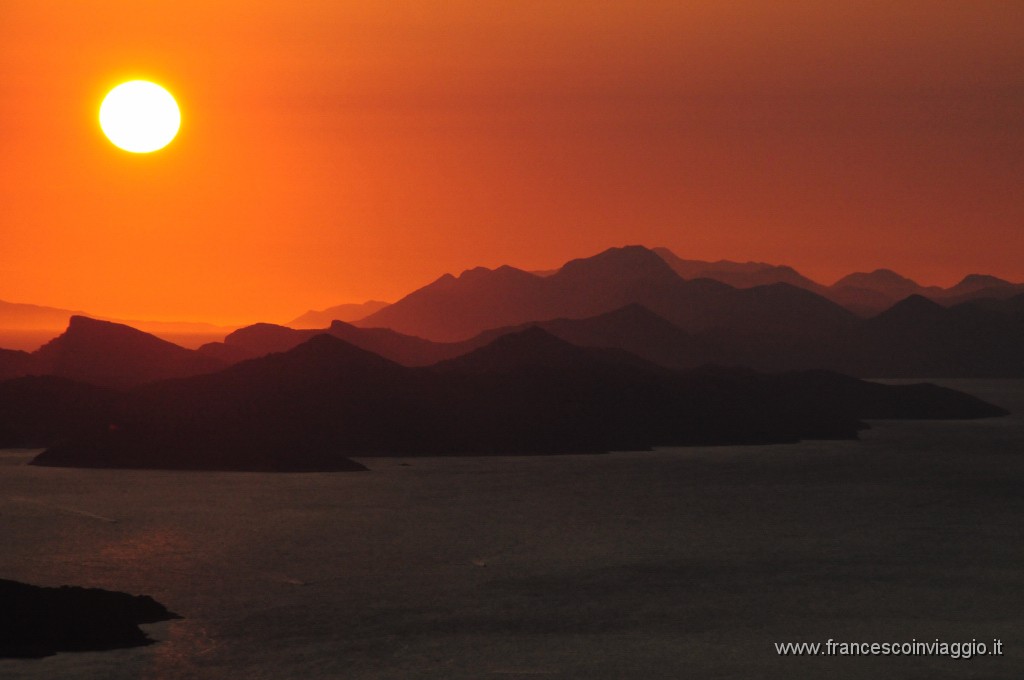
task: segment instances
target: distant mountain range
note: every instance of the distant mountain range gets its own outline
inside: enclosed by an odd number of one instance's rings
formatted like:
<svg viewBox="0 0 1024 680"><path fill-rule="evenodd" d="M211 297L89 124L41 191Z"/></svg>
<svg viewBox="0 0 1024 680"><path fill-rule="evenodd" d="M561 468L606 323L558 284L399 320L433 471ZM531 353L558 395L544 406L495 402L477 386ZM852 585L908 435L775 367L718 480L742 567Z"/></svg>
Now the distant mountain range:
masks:
<svg viewBox="0 0 1024 680"><path fill-rule="evenodd" d="M471 352L426 368L407 368L327 334L317 335L288 351L250 360L214 373L144 385L128 392L89 428L79 425L74 436L61 438L32 462L37 465L151 468L285 470L361 469L345 455L451 455L571 453L645 449L658 445L790 442L805 438L853 438L869 418L968 418L1004 415L1005 411L959 392L929 385L887 386L820 371L766 375L743 369L702 369L680 374L618 350L581 348L537 328L506 334ZM17 428L17 422L0 407L0 427Z"/></svg>
<svg viewBox="0 0 1024 680"><path fill-rule="evenodd" d="M357 326L390 328L405 333L444 342L464 340L488 329L559 318L582 318L608 312L631 303L640 304L686 331L725 329L748 331L769 326L792 329L795 335L833 330L851 322L853 316L872 317L910 295L921 295L947 306L984 298L1006 299L1024 293L1024 286L986 275L970 275L952 288L926 287L888 270L850 274L831 286L820 285L788 267L762 263L710 262L681 259L667 249L630 246L608 250L593 257L574 260L555 271L536 274L505 266L494 270L479 268L465 271L458 277L447 275L363 319L353 321Z"/></svg>
<svg viewBox="0 0 1024 680"><path fill-rule="evenodd" d="M631 304L640 304L687 332L702 331L716 328L747 331L768 327L794 336L807 337L834 331L854 323L857 318L844 308L809 291L784 283L741 289L710 279L683 280L657 253L638 245L608 250L593 257L569 261L558 272L544 277L506 266L493 270L480 268L464 272L459 278L447 275L354 324L363 327L385 327L407 334L444 342L462 341L489 329L560 318L584 318L606 313Z"/></svg>
<svg viewBox="0 0 1024 680"><path fill-rule="evenodd" d="M778 283L785 283L814 292L821 293L825 291L825 287L805 277L789 266L768 264L759 262L747 262L743 263L724 260L714 262L682 259L666 247L652 249L661 258L683 279L695 279L706 278L716 280L737 288L747 288Z"/></svg>
<svg viewBox="0 0 1024 680"><path fill-rule="evenodd" d="M365 317L386 307L390 303L372 300L363 303L353 304L342 304L318 311L312 310L306 312L285 325L299 329L313 329L328 326L334 321L354 321Z"/></svg>
<svg viewBox="0 0 1024 680"><path fill-rule="evenodd" d="M713 281L738 290L783 284L816 294L861 317L874 316L910 295L919 295L948 306L979 299L1006 299L1024 293L1024 285L983 274L970 274L953 287L924 286L889 269L851 273L830 286L815 282L788 266L756 262L684 260L667 248L626 247L571 261L557 269L529 272L505 266L492 270L480 267L466 271L456 278L449 274L401 299L397 307L376 300L307 311L285 325L298 329L324 329L337 320L361 326L387 328L437 341L465 340L488 329L559 318L583 318L611 311L631 303L641 304L681 327L718 324L715 313L703 307L734 304L741 307L758 301L730 295ZM80 311L0 301L0 347L32 350L61 331L72 316L93 316ZM106 319L142 330L180 345L195 347L221 338L235 328L196 322L167 322ZM684 310L664 308L657 298L679 283L664 276L667 270L688 283L694 296L707 298L688 314Z"/></svg>
<svg viewBox="0 0 1024 680"><path fill-rule="evenodd" d="M0 350L0 379L43 374L82 380L97 385L124 388L160 379L204 374L244 360L289 350L323 332L406 366L426 366L465 354L507 334L535 326L579 346L618 348L669 368L692 368L706 364L742 366L771 371L820 368L873 377L1024 377L1024 293L1013 294L1015 283L995 287L1000 294L953 303L960 298L991 293L995 284L990 277L971 277L943 293L947 306L915 293L870 318L862 318L813 291L792 285L801 281L790 270L757 263L703 263L676 259L674 267L693 273L720 271L735 276L783 277L788 280L740 289L713 279L682 279L662 253L637 246L611 249L593 257L573 261L545 277L509 268L471 270L458 277L446 276L353 324L337 321L317 330L258 323L232 332L221 340L190 351L124 325L73 316L66 332L34 353ZM897 295L917 285L891 271L846 277L839 288Z"/></svg>
<svg viewBox="0 0 1024 680"><path fill-rule="evenodd" d="M7 302L0 300L0 347L24 350L34 350L63 330L74 316L101 318L84 312L58 308ZM222 337L235 328L200 322L131 320L105 319L113 322L128 325L181 345L196 347L206 342Z"/></svg>
<svg viewBox="0 0 1024 680"><path fill-rule="evenodd" d="M760 332L739 333L724 329L688 333L638 303L585 319L556 319L488 330L462 342L438 343L384 329L360 328L339 322L326 329L302 331L263 323L234 332L224 343L199 348L234 361L291 349L319 333L329 334L408 366L424 366L465 354L506 334L537 326L562 339L581 346L622 349L665 367L687 369L709 364L750 367L768 371L823 368L866 377L1024 377L1024 294L1005 300L978 300L946 308L921 296L912 296L879 316L855 322L827 335L820 334L804 339L766 329Z"/></svg>
<svg viewBox="0 0 1024 680"><path fill-rule="evenodd" d="M238 329L193 351L124 324L71 315L65 331L33 352L0 349L0 446L48 446L35 465L293 471L366 469L344 455L574 453L671 445L787 442L807 438L854 438L867 418L962 418L1001 415L1004 411L963 394L927 385L896 387L864 382L837 372L867 377L1024 377L1024 296L1018 285L973 275L951 289L925 289L891 271L852 275L826 289L787 268L759 263L702 263L632 245L573 261L543 276L508 267L469 270L458 277L448 275L353 323L334 320L323 328L303 329L264 323ZM867 319L832 301L838 290L862 300L909 294ZM60 311L33 308L17 311L52 323Z"/></svg>
<svg viewBox="0 0 1024 680"><path fill-rule="evenodd" d="M100 386L124 388L163 379L189 376L214 371L227 366L226 362L211 356L187 349L125 325L78 316L71 316L66 331L32 353L6 350L0 351L0 378L34 375L54 376L76 380Z"/></svg>
<svg viewBox="0 0 1024 680"><path fill-rule="evenodd" d="M42 329L63 328L71 316L85 314L84 312L27 304L13 303L0 300L0 328L15 330L35 330Z"/></svg>

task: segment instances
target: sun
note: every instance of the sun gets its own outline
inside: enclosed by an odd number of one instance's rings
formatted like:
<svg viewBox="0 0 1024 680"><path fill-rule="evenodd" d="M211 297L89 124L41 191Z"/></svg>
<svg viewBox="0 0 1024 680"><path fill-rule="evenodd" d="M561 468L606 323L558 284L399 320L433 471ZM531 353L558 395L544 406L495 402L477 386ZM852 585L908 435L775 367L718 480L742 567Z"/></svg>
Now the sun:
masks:
<svg viewBox="0 0 1024 680"><path fill-rule="evenodd" d="M99 114L100 127L109 140L119 148L134 153L149 153L163 148L173 140L179 131L181 119L180 111L174 97L163 87L145 80L134 80L117 85L105 97L100 107Z"/></svg>

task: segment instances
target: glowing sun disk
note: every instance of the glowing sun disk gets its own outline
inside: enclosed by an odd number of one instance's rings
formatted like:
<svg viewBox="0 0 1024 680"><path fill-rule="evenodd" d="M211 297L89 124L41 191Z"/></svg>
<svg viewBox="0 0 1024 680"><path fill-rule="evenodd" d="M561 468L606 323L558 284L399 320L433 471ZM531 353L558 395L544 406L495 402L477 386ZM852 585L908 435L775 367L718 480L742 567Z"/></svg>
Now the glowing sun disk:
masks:
<svg viewBox="0 0 1024 680"><path fill-rule="evenodd" d="M102 102L99 113L100 127L111 142L121 149L135 153L148 153L161 149L171 142L177 134L181 120L179 108L174 98L166 89L152 82L141 80L135 80L120 84L109 92Z"/></svg>

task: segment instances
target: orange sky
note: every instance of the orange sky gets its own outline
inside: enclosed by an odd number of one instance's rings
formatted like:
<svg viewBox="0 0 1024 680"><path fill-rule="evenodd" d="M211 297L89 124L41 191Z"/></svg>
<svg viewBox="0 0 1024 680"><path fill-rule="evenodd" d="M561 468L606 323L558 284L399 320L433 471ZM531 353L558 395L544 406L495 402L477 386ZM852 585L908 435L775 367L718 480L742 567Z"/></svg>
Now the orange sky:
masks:
<svg viewBox="0 0 1024 680"><path fill-rule="evenodd" d="M307 309L370 298L393 299L443 273L479 265L545 268L622 243L666 245L684 257L783 261L826 283L852 270L889 266L926 283L949 284L972 270L1024 281L1024 5L1017 2L654 1L386 2L251 0L179 0L173 3L6 0L0 8L0 299L65 307L125 318L284 321ZM110 86L134 77L151 78L173 91L183 109L182 133L165 151L138 157L107 143L95 122L99 103Z"/></svg>

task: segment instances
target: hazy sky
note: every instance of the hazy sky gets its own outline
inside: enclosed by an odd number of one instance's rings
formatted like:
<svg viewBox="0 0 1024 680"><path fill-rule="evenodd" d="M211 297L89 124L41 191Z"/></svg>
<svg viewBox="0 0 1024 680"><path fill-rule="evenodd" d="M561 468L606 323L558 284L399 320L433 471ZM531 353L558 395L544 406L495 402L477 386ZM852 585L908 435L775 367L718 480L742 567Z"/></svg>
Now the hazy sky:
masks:
<svg viewBox="0 0 1024 680"><path fill-rule="evenodd" d="M0 10L0 299L68 307L128 318L184 318L223 321L286 320L309 308L372 298L393 299L443 274L478 265L543 268L627 242L669 246L682 257L784 262L827 284L849 271L889 266L926 283L950 284L972 270L1024 281L1024 2L635 1L389 2L258 0L147 2L4 0ZM116 149L99 132L96 110L109 87L132 77L150 78L170 89L182 106L182 133L166 150L140 157Z"/></svg>

